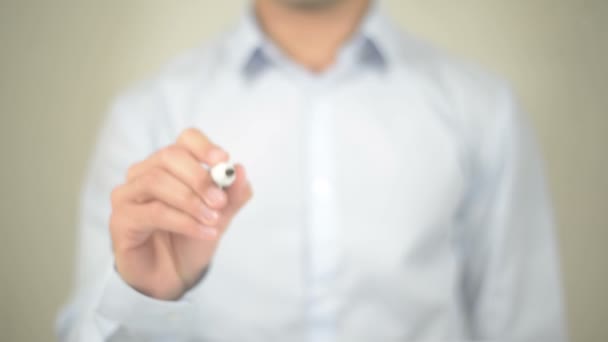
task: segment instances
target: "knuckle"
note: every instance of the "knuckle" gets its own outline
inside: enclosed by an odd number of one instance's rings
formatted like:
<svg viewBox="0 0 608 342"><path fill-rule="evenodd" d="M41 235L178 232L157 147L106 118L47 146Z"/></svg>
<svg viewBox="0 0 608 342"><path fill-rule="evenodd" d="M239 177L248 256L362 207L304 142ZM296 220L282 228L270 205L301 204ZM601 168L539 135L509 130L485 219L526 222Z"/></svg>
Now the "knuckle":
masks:
<svg viewBox="0 0 608 342"><path fill-rule="evenodd" d="M195 211L199 208L200 204L200 200L198 198L193 192L189 191L186 191L180 195L180 200L179 198L180 204L181 206L188 211L192 211L193 212Z"/></svg>
<svg viewBox="0 0 608 342"><path fill-rule="evenodd" d="M125 220L124 219L117 211L113 211L111 215L110 214L109 225L110 230L113 234L123 229Z"/></svg>
<svg viewBox="0 0 608 342"><path fill-rule="evenodd" d="M123 187L124 186L120 185L113 188L110 194L110 197L111 203L113 207L117 205L122 199L122 191Z"/></svg>
<svg viewBox="0 0 608 342"><path fill-rule="evenodd" d="M156 201L149 204L147 208L146 207L147 211L146 215L149 220L151 224L160 224L166 221L168 216L167 209L161 202Z"/></svg>
<svg viewBox="0 0 608 342"><path fill-rule="evenodd" d="M172 163L175 159L177 155L178 154L177 149L175 146L171 145L160 150L158 154L161 163L168 164Z"/></svg>
<svg viewBox="0 0 608 342"><path fill-rule="evenodd" d="M193 139L197 139L204 138L204 135L198 129L191 127L186 129L180 134L180 135L178 139L180 141L188 141Z"/></svg>
<svg viewBox="0 0 608 342"><path fill-rule="evenodd" d="M121 237L123 232L127 232L131 230L135 230L137 227L136 221L131 217L129 216L127 211L123 210L113 210L110 216L109 221L109 226L110 232L113 237Z"/></svg>
<svg viewBox="0 0 608 342"><path fill-rule="evenodd" d="M161 184L165 181L165 176L163 172L159 169L155 168L148 171L145 177L145 183L150 186L155 186Z"/></svg>
<svg viewBox="0 0 608 342"><path fill-rule="evenodd" d="M127 180L129 180L133 179L136 175L138 171L139 167L137 166L140 164L133 164L135 165L131 165L127 170L126 177Z"/></svg>

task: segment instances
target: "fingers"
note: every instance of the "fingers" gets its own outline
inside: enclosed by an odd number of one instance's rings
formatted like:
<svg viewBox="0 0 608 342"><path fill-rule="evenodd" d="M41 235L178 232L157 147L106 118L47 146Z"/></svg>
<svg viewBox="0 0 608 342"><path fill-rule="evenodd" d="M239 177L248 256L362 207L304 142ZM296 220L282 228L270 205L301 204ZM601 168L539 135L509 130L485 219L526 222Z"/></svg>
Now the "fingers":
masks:
<svg viewBox="0 0 608 342"><path fill-rule="evenodd" d="M204 224L213 226L217 223L219 216L218 212L205 204L201 198L186 185L169 173L163 169L157 168L151 170L143 176L136 179L127 188L126 196L136 203L143 203L153 201L160 201L188 215Z"/></svg>
<svg viewBox="0 0 608 342"><path fill-rule="evenodd" d="M177 234L188 236L197 239L210 240L214 239L218 236L219 232L217 228L207 226L178 210L159 201L155 201L142 205L132 207L132 216L136 222L136 230L139 230L143 233L150 233L157 230L162 230Z"/></svg>
<svg viewBox="0 0 608 342"><path fill-rule="evenodd" d="M203 133L196 129L190 128L182 132L178 138L176 144L190 152L198 161L210 165L214 165L220 162L224 162L229 160L229 156L228 153L212 143Z"/></svg>
<svg viewBox="0 0 608 342"><path fill-rule="evenodd" d="M229 159L228 154L212 143L198 130L190 129L181 134L176 144L162 149L147 159L131 167L128 172L126 183L115 189L112 194L113 219L115 223L111 227L119 227L117 231L124 233L136 233L137 239L143 238L153 231L160 230L200 239L215 239L228 225L232 218L252 196L252 190L242 165L235 165L236 177L235 182L224 190L218 187L212 180L208 170L202 167L201 162L211 166Z"/></svg>
<svg viewBox="0 0 608 342"><path fill-rule="evenodd" d="M220 212L210 207L193 191L170 173L160 168L154 168L128 183L118 188L113 193L113 207L120 213L123 208L129 208L123 215L129 216L132 223L128 227L137 232L150 232L158 229L199 238L214 238L217 234L217 227L220 223ZM192 228L195 224L204 234ZM216 233L212 234L211 229Z"/></svg>
<svg viewBox="0 0 608 342"><path fill-rule="evenodd" d="M160 150L149 158L131 167L128 172L126 181L131 182L137 179L151 169L158 168L164 169L188 187L211 207L216 209L220 209L225 205L227 200L224 193L208 189L213 186L213 181L209 174L189 152L183 148L176 145L172 145Z"/></svg>
<svg viewBox="0 0 608 342"><path fill-rule="evenodd" d="M164 231L181 235L200 240L216 240L219 233L217 228L208 226L195 219L191 216L164 203L159 201L153 201L144 204L124 203L119 206L114 206L110 221L110 227L113 236L121 236L123 238L113 239L113 246L120 249L130 245L138 245L144 241L155 231Z"/></svg>

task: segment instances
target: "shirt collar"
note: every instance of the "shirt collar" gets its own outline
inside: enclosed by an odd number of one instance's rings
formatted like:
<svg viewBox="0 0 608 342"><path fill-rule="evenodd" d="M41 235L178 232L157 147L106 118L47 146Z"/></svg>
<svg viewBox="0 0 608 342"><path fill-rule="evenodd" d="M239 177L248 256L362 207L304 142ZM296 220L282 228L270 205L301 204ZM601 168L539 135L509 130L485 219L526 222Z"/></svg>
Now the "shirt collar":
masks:
<svg viewBox="0 0 608 342"><path fill-rule="evenodd" d="M233 67L246 78L255 77L274 63L279 57L280 53L275 46L265 35L261 29L254 12L253 6L248 6L229 42L227 54L232 61ZM348 43L358 41L360 45L352 52L356 54L357 62L381 69L389 67L393 60L397 44L395 35L397 31L381 11L379 1L372 1L368 10L359 27L358 31Z"/></svg>

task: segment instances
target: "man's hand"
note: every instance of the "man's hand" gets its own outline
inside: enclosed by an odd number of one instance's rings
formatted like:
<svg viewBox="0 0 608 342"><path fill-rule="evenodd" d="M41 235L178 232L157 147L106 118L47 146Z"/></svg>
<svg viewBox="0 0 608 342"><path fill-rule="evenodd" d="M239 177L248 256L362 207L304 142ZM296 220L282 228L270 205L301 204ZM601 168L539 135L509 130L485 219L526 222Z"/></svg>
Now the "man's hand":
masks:
<svg viewBox="0 0 608 342"><path fill-rule="evenodd" d="M197 129L188 129L181 134L176 143L157 152L145 160L132 166L129 170L125 183L115 188L112 193L112 211L110 221L110 229L117 271L126 282L141 293L161 300L175 300L196 283L212 258L220 237L236 213L253 195L242 165L236 165L236 180L228 189L222 190L214 184L208 172L201 164L212 166L229 158L227 153L212 143Z"/></svg>

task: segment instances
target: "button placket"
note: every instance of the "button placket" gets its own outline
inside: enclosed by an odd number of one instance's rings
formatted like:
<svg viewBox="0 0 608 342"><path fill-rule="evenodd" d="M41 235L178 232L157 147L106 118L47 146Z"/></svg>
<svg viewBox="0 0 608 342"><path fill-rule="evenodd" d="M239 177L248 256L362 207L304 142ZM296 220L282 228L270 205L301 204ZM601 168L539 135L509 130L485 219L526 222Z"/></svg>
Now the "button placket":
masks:
<svg viewBox="0 0 608 342"><path fill-rule="evenodd" d="M308 201L309 205L307 232L308 256L308 316L312 331L310 337L316 341L322 340L330 341L335 339L336 318L338 307L337 297L335 291L335 279L339 262L338 240L339 236L335 188L336 173L335 148L335 119L331 102L326 93L316 92L311 98L310 112L306 113L307 117L307 161L309 185Z"/></svg>

